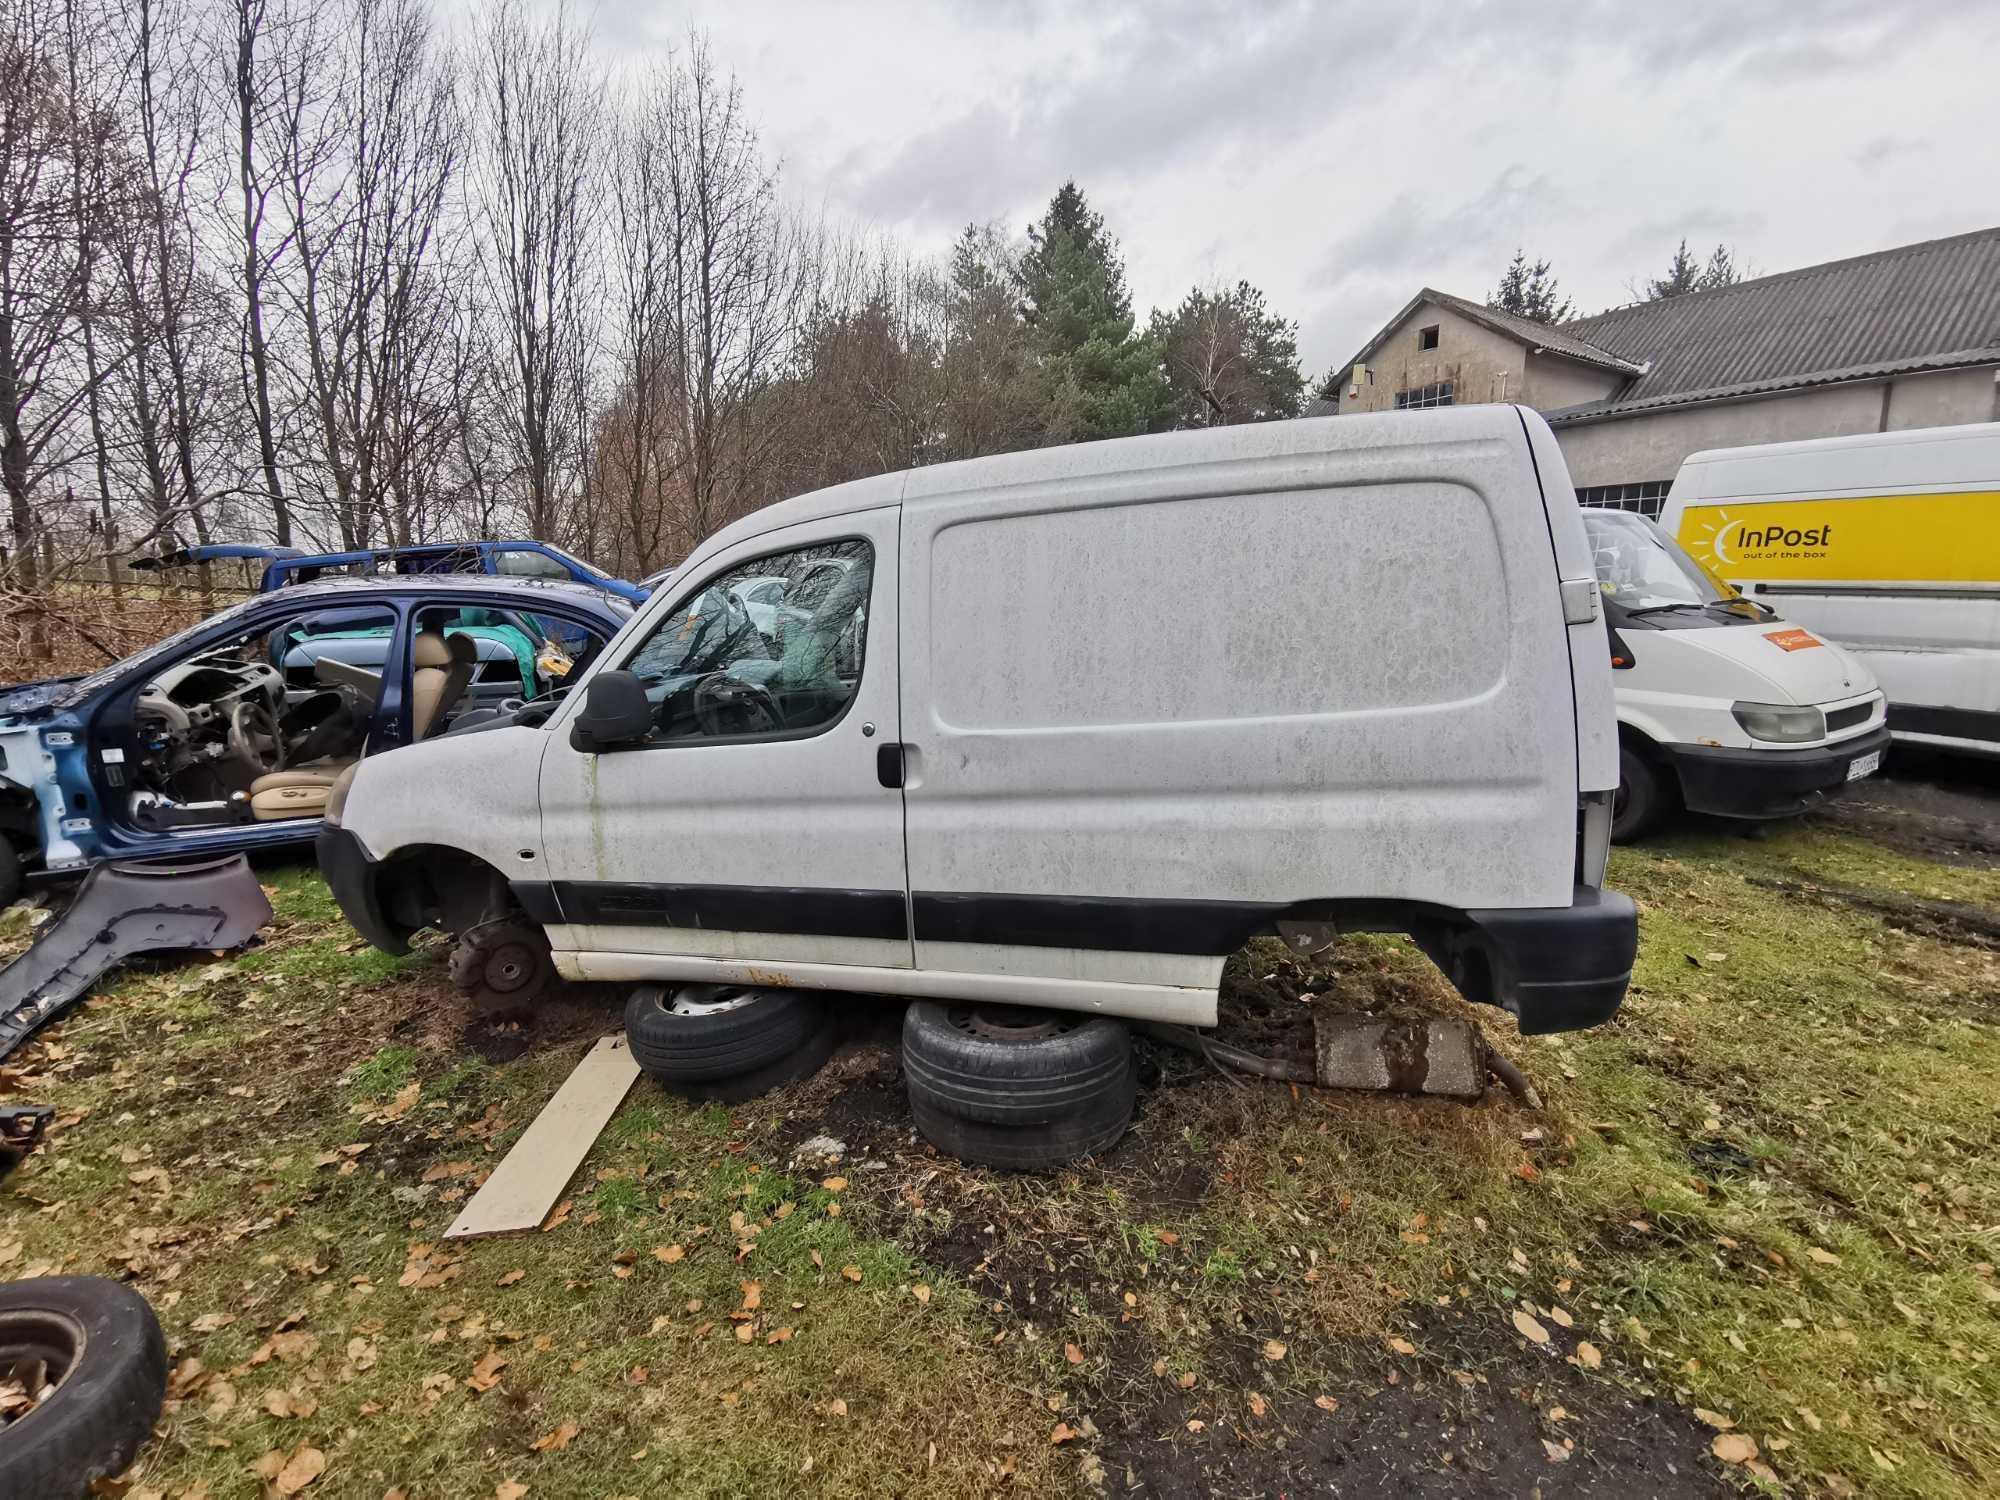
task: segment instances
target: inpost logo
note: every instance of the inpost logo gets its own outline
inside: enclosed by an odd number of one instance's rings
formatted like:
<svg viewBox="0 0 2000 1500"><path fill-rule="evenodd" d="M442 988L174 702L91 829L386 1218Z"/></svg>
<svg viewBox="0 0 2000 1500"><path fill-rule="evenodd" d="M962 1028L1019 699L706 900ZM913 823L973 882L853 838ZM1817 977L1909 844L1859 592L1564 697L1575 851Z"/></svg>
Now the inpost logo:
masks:
<svg viewBox="0 0 2000 1500"><path fill-rule="evenodd" d="M1750 516L1731 517L1724 511L1718 513L1715 521L1703 524L1694 540L1698 555L1713 567L1726 568L1737 566L1755 556L1779 552L1797 552L1806 549L1823 549L1831 545L1831 523L1807 527L1760 523Z"/></svg>

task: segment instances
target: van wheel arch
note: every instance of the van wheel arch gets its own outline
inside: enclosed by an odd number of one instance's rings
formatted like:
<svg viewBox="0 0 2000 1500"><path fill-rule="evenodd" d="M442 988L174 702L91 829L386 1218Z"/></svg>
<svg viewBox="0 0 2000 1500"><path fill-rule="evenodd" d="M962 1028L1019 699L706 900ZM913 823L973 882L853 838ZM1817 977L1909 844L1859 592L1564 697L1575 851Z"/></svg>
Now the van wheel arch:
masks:
<svg viewBox="0 0 2000 1500"><path fill-rule="evenodd" d="M412 845L393 854L376 872L379 903L385 918L406 936L427 926L458 935L486 922L513 914L524 914L507 878L492 864L464 850L444 845Z"/></svg>
<svg viewBox="0 0 2000 1500"><path fill-rule="evenodd" d="M1622 844L1634 842L1653 830L1682 803L1681 787L1671 760L1652 738L1638 728L1621 721L1619 725L1620 783L1615 795L1612 842Z"/></svg>

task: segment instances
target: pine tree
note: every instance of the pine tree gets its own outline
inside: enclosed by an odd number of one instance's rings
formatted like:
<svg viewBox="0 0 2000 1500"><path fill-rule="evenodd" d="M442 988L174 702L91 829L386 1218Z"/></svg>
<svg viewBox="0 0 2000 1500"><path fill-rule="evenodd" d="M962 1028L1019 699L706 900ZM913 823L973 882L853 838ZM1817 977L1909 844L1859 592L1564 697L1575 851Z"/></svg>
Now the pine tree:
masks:
<svg viewBox="0 0 2000 1500"><path fill-rule="evenodd" d="M1688 251L1687 241L1683 238L1671 262L1666 277L1647 282L1645 300L1655 300L1733 285L1742 280L1742 274L1735 264L1733 249L1718 243L1704 264Z"/></svg>
<svg viewBox="0 0 2000 1500"><path fill-rule="evenodd" d="M1021 312L1033 345L1055 377L1056 391L1049 424L1052 440L1104 438L1144 432L1164 423L1167 393L1157 348L1135 325L1119 246L1073 181L1056 193L1040 222L1028 228L1028 248L1020 266Z"/></svg>
<svg viewBox="0 0 2000 1500"><path fill-rule="evenodd" d="M1562 294L1547 260L1528 261L1523 250L1519 248L1503 275L1499 287L1487 298L1487 305L1544 324L1553 324L1568 320L1576 314L1573 301Z"/></svg>

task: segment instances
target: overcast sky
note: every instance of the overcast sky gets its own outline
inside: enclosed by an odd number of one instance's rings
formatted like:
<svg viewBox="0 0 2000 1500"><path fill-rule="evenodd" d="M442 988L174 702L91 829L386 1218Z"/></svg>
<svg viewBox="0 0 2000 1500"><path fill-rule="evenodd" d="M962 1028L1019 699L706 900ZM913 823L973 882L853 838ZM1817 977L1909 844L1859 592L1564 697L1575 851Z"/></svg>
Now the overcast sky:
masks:
<svg viewBox="0 0 2000 1500"><path fill-rule="evenodd" d="M1174 302L1194 283L1247 277L1299 325L1309 374L1345 360L1423 284L1483 299L1517 244L1547 258L1584 313L1631 300L1630 285L1662 269L1682 235L1703 252L1720 239L1765 273L2000 223L2000 2L1985 0L1671 0L1667 3L1215 3L1211 0L971 0L967 3L600 0L594 26L606 55L626 61L680 43L690 25L709 33L718 63L735 71L794 197L922 250L942 249L964 222L997 218L1018 231L1066 177L1076 178L1122 241L1138 309Z"/></svg>

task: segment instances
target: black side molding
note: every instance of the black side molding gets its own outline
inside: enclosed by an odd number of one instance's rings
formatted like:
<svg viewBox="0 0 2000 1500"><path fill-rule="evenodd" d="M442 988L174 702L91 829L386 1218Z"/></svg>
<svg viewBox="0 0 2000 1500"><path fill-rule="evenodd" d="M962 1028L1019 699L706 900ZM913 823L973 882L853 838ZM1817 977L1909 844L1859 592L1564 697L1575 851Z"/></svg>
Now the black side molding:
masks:
<svg viewBox="0 0 2000 1500"><path fill-rule="evenodd" d="M790 933L907 941L909 927L903 890L564 881L554 883L553 897L565 921L586 924L657 926L743 932Z"/></svg>

